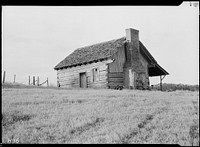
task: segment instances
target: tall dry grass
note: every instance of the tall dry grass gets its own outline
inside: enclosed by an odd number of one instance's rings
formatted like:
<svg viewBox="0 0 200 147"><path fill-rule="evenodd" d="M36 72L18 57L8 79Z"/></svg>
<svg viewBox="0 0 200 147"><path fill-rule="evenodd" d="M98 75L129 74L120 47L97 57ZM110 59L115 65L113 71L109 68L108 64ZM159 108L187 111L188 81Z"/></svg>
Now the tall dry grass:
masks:
<svg viewBox="0 0 200 147"><path fill-rule="evenodd" d="M153 91L121 90L123 91L101 89L97 90L80 89L76 90L59 89L19 88L4 88L2 92L2 135L3 143L89 143L105 143L126 144L124 143L161 144L199 145L199 113L198 92L184 91L167 92Z"/></svg>

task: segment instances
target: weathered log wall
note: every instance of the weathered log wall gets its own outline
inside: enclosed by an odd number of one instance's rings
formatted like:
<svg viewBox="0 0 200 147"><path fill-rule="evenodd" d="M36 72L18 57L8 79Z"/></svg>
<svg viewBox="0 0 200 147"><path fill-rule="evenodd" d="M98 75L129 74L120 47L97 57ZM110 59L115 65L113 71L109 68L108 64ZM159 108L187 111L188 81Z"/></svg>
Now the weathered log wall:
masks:
<svg viewBox="0 0 200 147"><path fill-rule="evenodd" d="M123 86L124 84L123 72L109 72L108 75L108 88L112 88L111 89L118 87L116 86Z"/></svg>
<svg viewBox="0 0 200 147"><path fill-rule="evenodd" d="M118 48L117 54L116 52L112 58L114 59L114 62L110 63L109 66L109 72L123 72L123 69L125 61L125 50L123 46L120 48Z"/></svg>
<svg viewBox="0 0 200 147"><path fill-rule="evenodd" d="M118 86L123 86L124 84L124 78L123 71L125 60L125 51L124 46L120 48L119 48L116 54L113 56L114 62L110 63L108 66L108 88L116 88Z"/></svg>
<svg viewBox="0 0 200 147"><path fill-rule="evenodd" d="M57 80L60 85L60 87L73 88L79 88L80 86L80 73L86 72L86 77L87 87L90 88L106 88L108 83L107 79L108 67L108 63L112 62L112 60L106 60L104 61L98 62L84 65L80 66L72 67L73 68L68 68L60 70L57 71ZM99 73L99 76L97 80L93 82L92 77L92 69L94 68L98 68Z"/></svg>

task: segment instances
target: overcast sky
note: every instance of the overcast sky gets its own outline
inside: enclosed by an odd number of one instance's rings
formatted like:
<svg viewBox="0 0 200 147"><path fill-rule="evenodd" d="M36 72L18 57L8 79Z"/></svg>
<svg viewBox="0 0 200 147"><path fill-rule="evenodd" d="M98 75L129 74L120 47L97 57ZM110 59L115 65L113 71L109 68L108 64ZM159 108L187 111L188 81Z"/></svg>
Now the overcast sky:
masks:
<svg viewBox="0 0 200 147"><path fill-rule="evenodd" d="M3 13L2 24L3 37L2 52L2 71L6 70L6 81L13 82L13 75L16 74L16 82L24 83L28 83L28 76L40 76L40 82L44 81L48 77L51 84L56 84L56 71L52 68L77 48L119 38L125 36L125 28L133 28L139 30L139 37L148 50L163 68L171 74L166 76L163 82L168 83L198 84L199 78L199 15L199 8L192 6L187 3L180 6L113 6L80 6L82 7L63 6L2 6ZM154 78L150 78L150 84L155 84L159 83L159 77Z"/></svg>

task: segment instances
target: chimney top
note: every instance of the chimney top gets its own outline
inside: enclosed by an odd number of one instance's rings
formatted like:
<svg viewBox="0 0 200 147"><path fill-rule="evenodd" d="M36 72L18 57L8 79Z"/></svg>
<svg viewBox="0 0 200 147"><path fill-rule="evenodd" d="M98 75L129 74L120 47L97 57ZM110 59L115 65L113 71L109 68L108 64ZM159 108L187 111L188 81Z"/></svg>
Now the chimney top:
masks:
<svg viewBox="0 0 200 147"><path fill-rule="evenodd" d="M128 28L124 31L126 31L126 40L131 41L129 42L133 42L135 40L139 40L139 30L134 29L130 28Z"/></svg>
<svg viewBox="0 0 200 147"><path fill-rule="evenodd" d="M128 30L139 31L139 30L131 28L127 28L126 30Z"/></svg>

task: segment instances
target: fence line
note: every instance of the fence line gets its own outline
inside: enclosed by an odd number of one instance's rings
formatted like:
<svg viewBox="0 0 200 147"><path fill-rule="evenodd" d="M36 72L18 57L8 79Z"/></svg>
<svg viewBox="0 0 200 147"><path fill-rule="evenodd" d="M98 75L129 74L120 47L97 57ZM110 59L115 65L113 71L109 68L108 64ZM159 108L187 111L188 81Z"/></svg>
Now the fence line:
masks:
<svg viewBox="0 0 200 147"><path fill-rule="evenodd" d="M46 83L47 83L47 88L49 86L48 81L48 77L47 80L40 84L38 85L40 86Z"/></svg>
<svg viewBox="0 0 200 147"><path fill-rule="evenodd" d="M36 78L34 75L31 83L31 77L29 74L28 79L28 85L32 85L41 86L45 84L46 82L48 88L49 86L49 81L47 76L47 78L44 82L40 83L40 80L38 75L36 80ZM6 71L3 71L3 76L2 83L6 83ZM16 83L16 74L14 74L13 79L13 81L11 80L13 83Z"/></svg>
<svg viewBox="0 0 200 147"><path fill-rule="evenodd" d="M46 83L47 83L47 87L49 87L49 82L47 77L47 80L40 84L39 81L39 76L38 76L36 81L35 76L33 76L33 83L30 83L30 75L29 77L29 85L32 85L33 84L34 86L37 81L37 86L41 86Z"/></svg>

